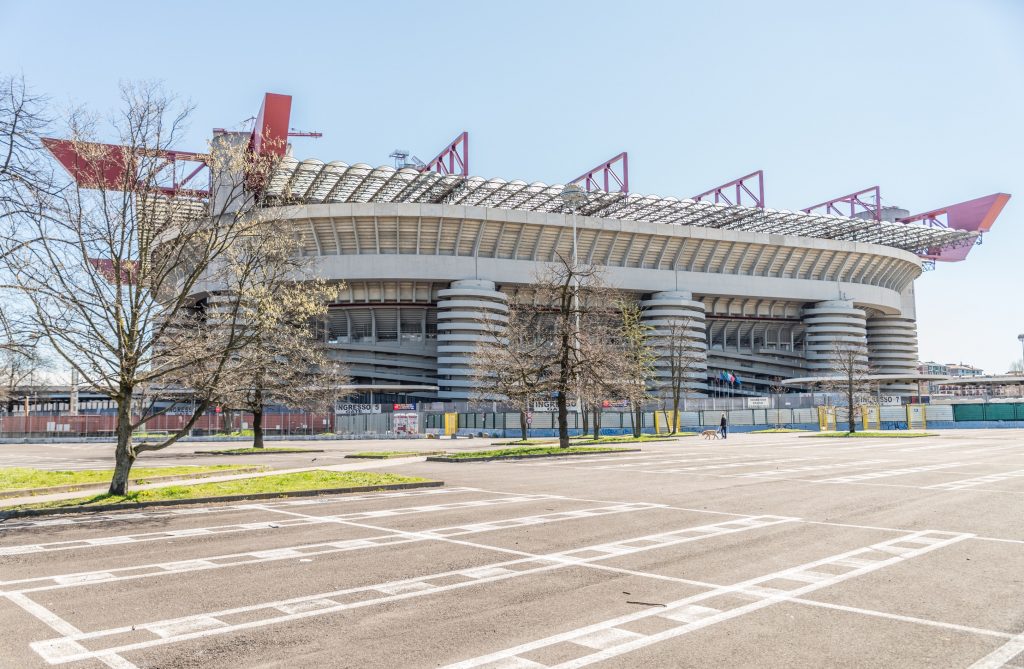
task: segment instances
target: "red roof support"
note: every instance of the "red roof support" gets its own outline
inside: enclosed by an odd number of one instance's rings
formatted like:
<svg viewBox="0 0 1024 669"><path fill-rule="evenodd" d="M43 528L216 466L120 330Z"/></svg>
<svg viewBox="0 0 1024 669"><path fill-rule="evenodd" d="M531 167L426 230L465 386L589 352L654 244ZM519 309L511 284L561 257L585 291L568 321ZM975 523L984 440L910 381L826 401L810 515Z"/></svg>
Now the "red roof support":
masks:
<svg viewBox="0 0 1024 669"><path fill-rule="evenodd" d="M765 208L763 170L759 170L750 174L707 191L691 198L696 201L713 198L715 204L723 202L730 205L743 205L744 192L753 202L753 206L760 208ZM756 189L756 193L752 189Z"/></svg>
<svg viewBox="0 0 1024 669"><path fill-rule="evenodd" d="M169 165L172 169L170 186L154 186L150 189L170 195L182 195L206 198L209 194L207 190L185 189L186 185L206 167L207 155L193 152L162 150L136 149L134 157L126 155L128 147L116 145L47 138L41 138L42 144L68 172L78 185L86 189L127 190L137 187L139 183L136 172L138 164L137 156L159 157L166 162L155 169L157 174ZM176 166L179 161L199 163L192 171L179 180Z"/></svg>
<svg viewBox="0 0 1024 669"><path fill-rule="evenodd" d="M464 131L445 147L439 154L429 161L419 170L422 172L433 171L443 175L457 175L465 177L469 177L468 158L468 132Z"/></svg>
<svg viewBox="0 0 1024 669"><path fill-rule="evenodd" d="M287 146L287 138L289 134L289 126L291 102L291 96L282 94L266 93L256 120L250 143L252 150L259 155L275 155L279 157L284 156Z"/></svg>
<svg viewBox="0 0 1024 669"><path fill-rule="evenodd" d="M568 183L573 184L582 182L585 192L600 191L610 193L613 183L618 186L618 192L628 194L629 190L628 167L628 152L622 152L609 160L602 163ZM616 163L621 163L621 177L613 167Z"/></svg>
<svg viewBox="0 0 1024 669"><path fill-rule="evenodd" d="M977 232L979 240L983 233L989 231L1011 196L1005 193L996 193L990 195L898 219L902 223L921 223L927 226ZM942 249L930 249L925 253L919 254L925 258L947 262L958 262L966 258L975 243L971 243Z"/></svg>
<svg viewBox="0 0 1024 669"><path fill-rule="evenodd" d="M826 214L854 217L859 213L865 212L870 213L873 220L880 222L882 218L880 186L874 186L815 205L801 210L805 213L812 213L816 210L824 208ZM849 205L849 214L842 210L837 205ZM865 200L864 196L873 194L873 203L870 199Z"/></svg>

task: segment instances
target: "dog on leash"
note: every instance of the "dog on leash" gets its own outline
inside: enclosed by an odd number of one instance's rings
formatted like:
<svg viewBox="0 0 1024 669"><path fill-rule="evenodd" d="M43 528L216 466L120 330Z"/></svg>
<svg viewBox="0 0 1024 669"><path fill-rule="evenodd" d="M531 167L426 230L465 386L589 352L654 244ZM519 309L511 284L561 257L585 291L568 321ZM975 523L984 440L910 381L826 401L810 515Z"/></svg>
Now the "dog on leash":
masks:
<svg viewBox="0 0 1024 669"><path fill-rule="evenodd" d="M701 436L705 439L709 440L714 439L719 439L720 437L719 431L714 429L710 429L702 431Z"/></svg>

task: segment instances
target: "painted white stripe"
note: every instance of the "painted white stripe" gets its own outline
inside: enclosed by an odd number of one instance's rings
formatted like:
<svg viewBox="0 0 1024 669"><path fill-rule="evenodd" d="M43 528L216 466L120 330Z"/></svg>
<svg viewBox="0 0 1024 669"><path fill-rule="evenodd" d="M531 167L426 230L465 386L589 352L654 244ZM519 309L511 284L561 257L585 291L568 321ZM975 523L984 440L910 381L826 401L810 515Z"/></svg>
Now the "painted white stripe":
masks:
<svg viewBox="0 0 1024 669"><path fill-rule="evenodd" d="M1014 637L1005 644L971 665L969 669L998 669L1005 666L1012 659L1024 650L1024 633Z"/></svg>
<svg viewBox="0 0 1024 669"><path fill-rule="evenodd" d="M447 669L469 669L486 665L491 662L507 659L559 643L574 642L578 638L640 619L656 616L682 624L655 634L643 636L555 666L562 668L582 667L614 657L776 604L789 598L812 592L969 538L974 535L927 531L915 533L826 558L689 597L667 604L665 608L639 612L625 615L487 655L448 665ZM774 594L776 589L760 587L765 583L807 572L825 564L849 564L849 560L859 560L858 555L871 555L895 543L926 535L944 537L941 541L925 545L905 555L878 560L866 560L864 565L827 579ZM724 594L748 593L758 599L745 605L719 612L690 609L701 602Z"/></svg>
<svg viewBox="0 0 1024 669"><path fill-rule="evenodd" d="M602 548L626 545L646 537L636 537L616 542L588 547L599 551L598 556L574 557L568 553L580 552L586 548L539 556L533 556L487 565L467 570L444 572L416 578L329 592L175 619L71 635L65 635L76 641L128 634L134 631L173 630L180 625L189 626L193 621L202 628L156 639L124 644L116 647L61 657L48 656L46 642L32 642L31 647L53 665L119 653L218 634L282 623L309 617L447 591L579 565L608 558L621 552L599 552ZM215 625L222 616L268 609L326 599L342 602L336 606L319 608L244 623ZM684 533L697 528L684 528L662 534L676 537L671 543L699 541L712 537L757 529L798 520L784 517L764 516L761 525L745 524L737 528L722 524L718 533L699 533L688 537ZM371 591L397 593L377 598L344 602L345 596ZM437 585L429 582L459 575L466 577L466 581ZM633 553L659 548L667 544L654 544L630 549ZM502 569L489 576L480 576L480 569Z"/></svg>

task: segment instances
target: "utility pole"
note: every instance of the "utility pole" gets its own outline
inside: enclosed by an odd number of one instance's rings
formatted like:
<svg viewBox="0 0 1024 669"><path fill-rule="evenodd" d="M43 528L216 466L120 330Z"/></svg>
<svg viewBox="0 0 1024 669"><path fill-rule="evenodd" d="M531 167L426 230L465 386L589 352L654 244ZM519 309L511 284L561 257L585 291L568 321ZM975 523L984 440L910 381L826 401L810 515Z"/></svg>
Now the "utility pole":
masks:
<svg viewBox="0 0 1024 669"><path fill-rule="evenodd" d="M579 341L580 325L579 293L580 289L577 244L577 209L587 201L587 194L578 184L567 184L560 193L561 199L571 212L572 228L572 259L574 283L572 306L574 313L574 347L578 346ZM580 399L580 383L578 372L576 381L577 389L577 414L583 410L582 403Z"/></svg>

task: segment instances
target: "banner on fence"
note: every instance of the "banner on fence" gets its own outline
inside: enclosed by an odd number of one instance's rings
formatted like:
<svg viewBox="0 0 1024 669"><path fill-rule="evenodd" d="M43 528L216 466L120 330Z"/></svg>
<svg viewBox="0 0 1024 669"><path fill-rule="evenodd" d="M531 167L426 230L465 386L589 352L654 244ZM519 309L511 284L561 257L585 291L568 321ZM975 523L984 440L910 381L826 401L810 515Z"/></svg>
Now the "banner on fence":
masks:
<svg viewBox="0 0 1024 669"><path fill-rule="evenodd" d="M396 434L401 435L414 435L419 433L419 414L412 412L403 412L401 413L394 413L392 417L393 421L393 429Z"/></svg>
<svg viewBox="0 0 1024 669"><path fill-rule="evenodd" d="M366 404L347 403L337 405L336 410L336 414L378 414L382 412L381 405L379 404Z"/></svg>
<svg viewBox="0 0 1024 669"><path fill-rule="evenodd" d="M747 405L747 408L756 409L766 409L771 408L771 398L767 397L748 397L746 401Z"/></svg>
<svg viewBox="0 0 1024 669"><path fill-rule="evenodd" d="M533 408L534 412L557 412L557 400L546 400L544 401L535 402ZM569 412L579 412L579 404L578 400L575 399L567 401L567 407Z"/></svg>

